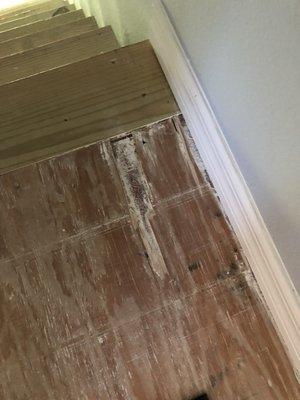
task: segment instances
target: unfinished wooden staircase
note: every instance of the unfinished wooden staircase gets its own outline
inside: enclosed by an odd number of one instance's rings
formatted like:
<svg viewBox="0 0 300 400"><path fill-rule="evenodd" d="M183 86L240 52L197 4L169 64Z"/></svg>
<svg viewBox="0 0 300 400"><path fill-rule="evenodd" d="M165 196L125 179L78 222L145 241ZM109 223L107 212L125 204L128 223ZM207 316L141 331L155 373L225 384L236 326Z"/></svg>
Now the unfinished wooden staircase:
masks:
<svg viewBox="0 0 300 400"><path fill-rule="evenodd" d="M0 13L0 400L188 400L206 392L211 400L299 400L299 388L283 347L272 325L254 279L196 152L187 128L149 41L121 48L110 26L99 28L93 17L85 17L82 11L64 1L54 0L48 2L36 1Z"/></svg>

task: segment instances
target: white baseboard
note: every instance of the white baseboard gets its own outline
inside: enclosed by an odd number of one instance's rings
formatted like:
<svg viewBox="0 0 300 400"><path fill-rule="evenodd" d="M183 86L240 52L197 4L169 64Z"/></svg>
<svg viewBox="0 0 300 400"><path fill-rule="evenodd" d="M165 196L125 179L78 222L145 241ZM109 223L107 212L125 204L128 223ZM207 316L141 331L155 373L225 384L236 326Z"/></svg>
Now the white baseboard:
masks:
<svg viewBox="0 0 300 400"><path fill-rule="evenodd" d="M153 5L151 13L148 17L150 28L149 37L180 108L184 116L206 168L221 200L224 209L227 214L250 265L269 309L278 331L285 345L296 374L299 380L300 368L300 328L299 297L296 290L291 281L281 258L262 218L226 140L196 76L188 60L165 10L160 0L152 0Z"/></svg>

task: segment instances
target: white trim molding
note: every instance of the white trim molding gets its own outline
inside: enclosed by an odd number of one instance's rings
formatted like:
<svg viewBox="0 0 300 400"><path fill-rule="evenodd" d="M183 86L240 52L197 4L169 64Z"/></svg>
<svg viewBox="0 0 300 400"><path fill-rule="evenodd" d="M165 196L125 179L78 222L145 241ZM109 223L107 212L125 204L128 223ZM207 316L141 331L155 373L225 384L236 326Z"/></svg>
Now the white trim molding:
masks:
<svg viewBox="0 0 300 400"><path fill-rule="evenodd" d="M253 272L280 335L286 348L298 379L300 375L300 328L299 297L251 194L206 97L182 47L161 0L153 0L151 13L147 16L150 26L149 37L169 83L195 142L211 180L221 200L224 209L232 225Z"/></svg>

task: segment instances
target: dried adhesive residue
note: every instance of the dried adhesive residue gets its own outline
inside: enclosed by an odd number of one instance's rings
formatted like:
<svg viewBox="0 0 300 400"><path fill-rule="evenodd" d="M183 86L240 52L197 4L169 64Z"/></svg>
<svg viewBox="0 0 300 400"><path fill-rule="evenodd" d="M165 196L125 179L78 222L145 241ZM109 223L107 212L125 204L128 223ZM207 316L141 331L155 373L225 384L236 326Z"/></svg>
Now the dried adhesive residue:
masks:
<svg viewBox="0 0 300 400"><path fill-rule="evenodd" d="M127 137L122 140L117 141L113 145L118 170L123 183L124 189L127 196L129 207L133 225L139 231L149 259L150 264L156 275L163 279L168 272L159 246L149 221L153 212L153 207L150 198L150 191L148 185L141 169L136 155L134 142L132 137Z"/></svg>

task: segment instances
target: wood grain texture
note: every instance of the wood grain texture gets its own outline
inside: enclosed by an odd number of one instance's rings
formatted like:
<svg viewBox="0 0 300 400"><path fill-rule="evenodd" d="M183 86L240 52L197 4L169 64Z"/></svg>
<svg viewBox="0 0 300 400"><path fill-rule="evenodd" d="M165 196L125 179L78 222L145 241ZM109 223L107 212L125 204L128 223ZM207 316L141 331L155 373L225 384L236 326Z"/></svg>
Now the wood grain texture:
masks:
<svg viewBox="0 0 300 400"><path fill-rule="evenodd" d="M36 160L49 157L88 144L161 119L174 114L179 110L149 42L143 42L138 44L119 49L61 68L0 87L0 98L1 106L0 113L1 127L0 150L0 171L5 171Z"/></svg>
<svg viewBox="0 0 300 400"><path fill-rule="evenodd" d="M0 22L5 21L9 21L14 19L21 18L44 11L56 8L69 3L67 1L59 0L51 0L53 1L41 2L32 2L25 4L27 5L22 4L2 11L0 11Z"/></svg>
<svg viewBox="0 0 300 400"><path fill-rule="evenodd" d="M2 58L0 64L0 86L8 83L22 79L60 67L93 57L118 48L119 46L114 33L110 27L106 27L88 32L65 39L15 55Z"/></svg>
<svg viewBox="0 0 300 400"><path fill-rule="evenodd" d="M4 31L5 31L16 28L33 23L39 21L45 20L54 17L56 12L59 12L60 8L59 6L59 8L55 8L50 10L44 11L40 13L31 15L26 17L6 22L4 22L0 23L0 33ZM66 3L63 7L62 13L66 13L70 11L75 11L76 9L74 5L69 5Z"/></svg>
<svg viewBox="0 0 300 400"><path fill-rule="evenodd" d="M54 17L46 20L40 21L27 25L8 30L0 33L0 42L1 42L28 35L57 27L72 22L85 18L84 14L82 10L76 10L60 15Z"/></svg>
<svg viewBox="0 0 300 400"><path fill-rule="evenodd" d="M4 399L29 400L120 400L187 400L206 390L212 400L295 400L299 398L299 389L282 346L269 319L246 261L221 209L217 198L206 177L182 119L174 117L113 139L109 139L55 158L27 166L0 176L0 397ZM147 242L155 237L165 267L162 274L147 251Z"/></svg>
<svg viewBox="0 0 300 400"><path fill-rule="evenodd" d="M9 56L33 49L39 47L65 39L76 36L97 29L98 27L94 17L89 17L84 19L83 19L43 31L12 39L4 42L0 42L0 59Z"/></svg>

